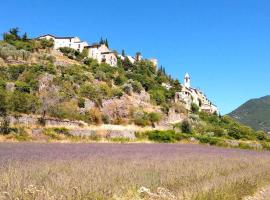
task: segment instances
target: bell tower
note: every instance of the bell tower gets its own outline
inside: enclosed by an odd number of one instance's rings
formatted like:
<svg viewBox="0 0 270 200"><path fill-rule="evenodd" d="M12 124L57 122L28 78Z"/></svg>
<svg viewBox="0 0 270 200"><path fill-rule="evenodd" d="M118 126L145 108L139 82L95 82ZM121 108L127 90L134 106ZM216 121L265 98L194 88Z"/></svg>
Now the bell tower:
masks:
<svg viewBox="0 0 270 200"><path fill-rule="evenodd" d="M188 73L186 73L184 79L184 85L186 88L190 88L191 84L190 77Z"/></svg>

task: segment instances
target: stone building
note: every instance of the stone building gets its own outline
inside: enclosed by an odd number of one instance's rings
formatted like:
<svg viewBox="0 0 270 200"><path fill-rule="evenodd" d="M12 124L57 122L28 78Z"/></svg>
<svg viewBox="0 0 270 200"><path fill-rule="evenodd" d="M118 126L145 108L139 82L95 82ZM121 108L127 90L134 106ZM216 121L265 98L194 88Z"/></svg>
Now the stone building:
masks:
<svg viewBox="0 0 270 200"><path fill-rule="evenodd" d="M95 59L100 63L106 63L112 66L116 66L117 64L117 58L116 53L112 51L104 44L92 44L94 45L84 47L88 49L88 57Z"/></svg>
<svg viewBox="0 0 270 200"><path fill-rule="evenodd" d="M179 102L183 104L186 109L191 110L191 106L193 102L195 104L199 107L200 111L211 113L219 113L217 106L214 105L206 96L203 92L195 88L192 88L191 85L191 81L190 77L188 73L186 73L184 77L184 84L182 84L182 88L181 92L177 92L175 95L175 102Z"/></svg>

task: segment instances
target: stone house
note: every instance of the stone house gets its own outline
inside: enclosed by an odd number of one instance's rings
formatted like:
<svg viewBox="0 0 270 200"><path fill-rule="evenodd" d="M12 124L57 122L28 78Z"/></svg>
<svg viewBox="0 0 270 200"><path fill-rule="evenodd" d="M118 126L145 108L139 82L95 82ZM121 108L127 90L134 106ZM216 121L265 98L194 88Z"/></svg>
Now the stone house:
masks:
<svg viewBox="0 0 270 200"><path fill-rule="evenodd" d="M117 64L117 57L115 53L116 52L111 51L105 44L94 44L90 46L87 46L84 48L88 49L88 57L95 59L100 63L106 63L112 66L116 66Z"/></svg>

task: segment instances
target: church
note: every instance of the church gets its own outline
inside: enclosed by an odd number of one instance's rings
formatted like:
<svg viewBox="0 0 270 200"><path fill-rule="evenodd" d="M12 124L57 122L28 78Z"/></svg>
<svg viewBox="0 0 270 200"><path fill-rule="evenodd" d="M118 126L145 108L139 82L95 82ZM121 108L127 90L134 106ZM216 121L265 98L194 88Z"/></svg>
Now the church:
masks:
<svg viewBox="0 0 270 200"><path fill-rule="evenodd" d="M175 95L175 102L179 102L183 104L186 109L190 111L192 103L196 104L199 107L200 111L210 113L219 113L217 106L216 106L208 99L204 93L197 89L191 87L191 79L188 73L186 73L184 77L184 83L182 84L182 88L181 92L177 92Z"/></svg>

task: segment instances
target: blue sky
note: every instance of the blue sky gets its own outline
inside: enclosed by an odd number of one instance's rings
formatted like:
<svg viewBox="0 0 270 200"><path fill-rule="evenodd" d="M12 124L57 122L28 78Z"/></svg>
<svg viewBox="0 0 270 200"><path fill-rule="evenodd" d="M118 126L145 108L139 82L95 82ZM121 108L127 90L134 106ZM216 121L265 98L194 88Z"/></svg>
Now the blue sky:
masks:
<svg viewBox="0 0 270 200"><path fill-rule="evenodd" d="M192 80L192 85L204 91L213 102L217 104L223 114L228 113L250 98L254 98L270 94L270 0L168 0L164 1L158 0L138 0L134 1L114 0L93 1L89 0L80 0L76 1L66 0L15 0L1 2L0 23L0 32L2 33L12 27L19 27L22 32L27 32L33 37L46 33L50 33L59 36L77 36L91 43L99 40L101 36L109 38L110 47L119 51L125 49L127 54L134 54L138 51L142 52L144 57L155 57L159 60L159 64L164 66L169 74L182 81L185 72L189 72Z"/></svg>

